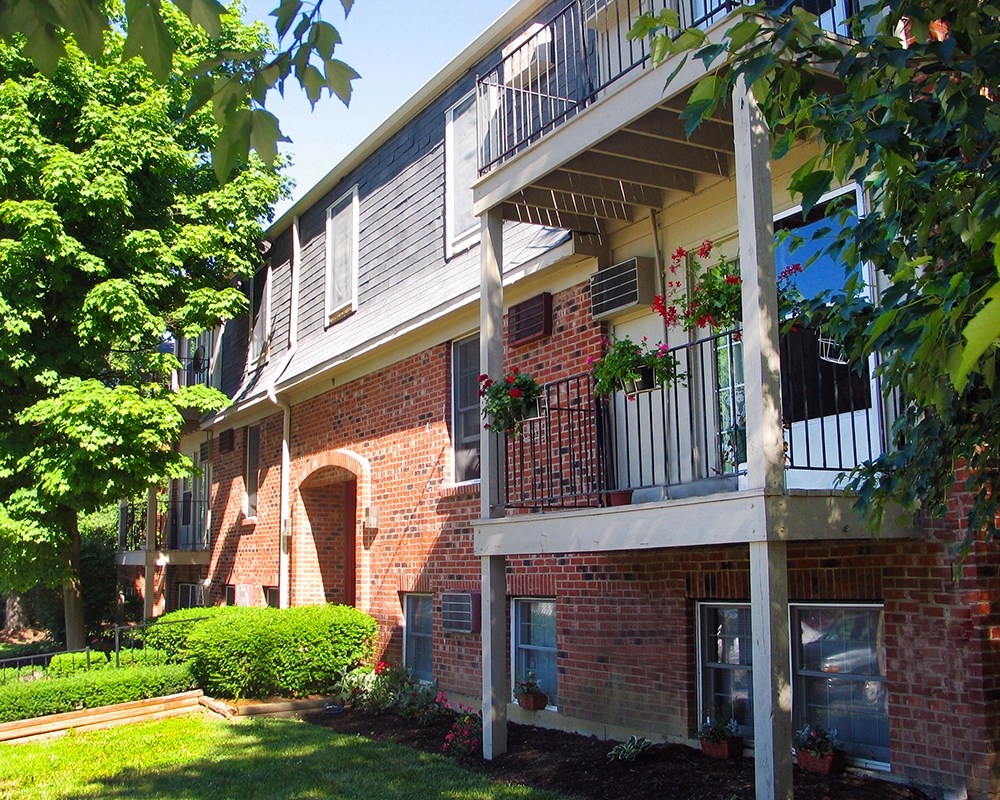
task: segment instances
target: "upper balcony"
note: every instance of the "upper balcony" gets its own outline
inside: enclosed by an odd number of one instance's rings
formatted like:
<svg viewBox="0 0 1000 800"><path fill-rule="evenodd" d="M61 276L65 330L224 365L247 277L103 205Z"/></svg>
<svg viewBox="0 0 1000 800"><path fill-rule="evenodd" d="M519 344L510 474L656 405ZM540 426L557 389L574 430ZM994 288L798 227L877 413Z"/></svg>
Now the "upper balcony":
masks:
<svg viewBox="0 0 1000 800"><path fill-rule="evenodd" d="M734 149L731 124L722 109L717 119L704 122L690 139L679 116L685 105L688 91L705 71L701 63L691 60L667 88L663 84L671 69L652 70L648 40L630 40L626 35L641 14L674 7L683 25L711 29L710 36L718 36L727 26L721 22L742 3L724 0L573 0L547 23L535 22L503 48L501 61L478 80L479 167L482 178L475 192L477 213L502 204L504 218L595 234L605 233L609 225L631 221L644 207L660 208L673 193L691 194L705 181L729 177ZM858 0L803 0L800 4L818 15L822 28L846 36L846 21ZM517 158L531 148L531 159Z"/></svg>
<svg viewBox="0 0 1000 800"><path fill-rule="evenodd" d="M150 502L146 500L122 503L119 514L119 537L117 562L122 565L145 565L149 553L156 564L175 563L208 563L210 554L209 521L209 507L206 501L196 497L192 491L184 491L179 500L167 500L162 494L154 497L155 509L151 532L149 526Z"/></svg>
<svg viewBox="0 0 1000 800"><path fill-rule="evenodd" d="M597 397L592 374L572 376L546 385L542 415L525 423L521 437L510 437L503 453L504 503L510 514L523 510L543 512L696 497L740 490L746 473L747 443L742 339L739 330L705 337L671 349L685 380L667 387ZM870 364L849 365L835 345L812 328L793 328L781 335L781 394L786 480L788 489L830 489L838 475L884 452L889 421L897 410L884 400Z"/></svg>

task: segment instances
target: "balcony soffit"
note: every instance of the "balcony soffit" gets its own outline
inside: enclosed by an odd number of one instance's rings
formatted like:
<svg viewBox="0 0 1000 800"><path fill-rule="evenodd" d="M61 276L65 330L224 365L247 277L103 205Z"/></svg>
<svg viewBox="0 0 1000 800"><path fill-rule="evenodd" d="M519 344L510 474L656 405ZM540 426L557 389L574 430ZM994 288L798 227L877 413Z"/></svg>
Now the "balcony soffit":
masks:
<svg viewBox="0 0 1000 800"><path fill-rule="evenodd" d="M731 174L734 152L732 122L724 116L705 121L688 140L680 114L686 103L685 95L659 105L555 168L533 179L506 199L501 206L504 220L557 227L582 233L605 234L610 225L632 222L644 214L646 208L662 208L670 194L693 194L700 180L726 178ZM537 146L546 143L545 139L516 158L530 159ZM558 139L558 129L547 137L553 145ZM600 104L587 111L600 114Z"/></svg>

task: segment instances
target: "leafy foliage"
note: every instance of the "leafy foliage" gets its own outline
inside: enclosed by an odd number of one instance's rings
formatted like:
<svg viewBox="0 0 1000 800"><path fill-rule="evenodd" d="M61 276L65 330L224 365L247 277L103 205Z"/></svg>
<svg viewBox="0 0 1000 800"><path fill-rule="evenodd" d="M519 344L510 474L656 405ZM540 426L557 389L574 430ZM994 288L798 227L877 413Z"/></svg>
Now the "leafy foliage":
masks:
<svg viewBox="0 0 1000 800"><path fill-rule="evenodd" d="M522 423L534 408L537 400L542 397L543 387L529 374L514 367L500 379L495 381L485 374L479 376L479 394L482 404L481 414L487 421L484 427L496 433L519 434Z"/></svg>
<svg viewBox="0 0 1000 800"><path fill-rule="evenodd" d="M653 743L644 737L638 737L632 734L626 741L617 743L607 754L607 761L614 761L633 762L647 751L651 747Z"/></svg>
<svg viewBox="0 0 1000 800"><path fill-rule="evenodd" d="M160 18L177 49L169 81L158 82L138 59L128 58L129 42L115 29L100 34L100 51L88 57L71 37L47 76L33 66L39 52L7 26L13 13L30 16L50 4L17 3L0 8L0 32L18 45L0 45L0 365L0 591L24 591L37 584L68 586L64 597L79 596L79 517L191 470L191 464L172 447L183 425L182 409L213 410L227 403L225 396L201 386L172 393L166 384L177 359L163 351L164 336L190 335L244 311L248 300L231 287L235 276L250 276L258 265L261 227L282 191L281 176L255 158L242 161L220 187L208 159L218 126L209 109L186 110L192 70L214 58L212 74L222 78L260 63L266 43L262 30L225 15L213 40L172 6L163 5ZM78 608L67 625L68 644L82 646L82 614ZM79 14L56 2L42 29L63 14ZM231 52L258 52L257 58L234 62ZM205 0L191 0L187 6L205 6Z"/></svg>
<svg viewBox="0 0 1000 800"><path fill-rule="evenodd" d="M108 667L109 663L108 655L101 651L78 652L58 653L53 656L45 670L46 675L51 678L63 678L82 673L104 669Z"/></svg>
<svg viewBox="0 0 1000 800"><path fill-rule="evenodd" d="M664 342L654 346L647 344L645 337L641 342L636 342L626 336L622 339L606 339L607 348L603 356L594 361L595 393L607 395L621 390L631 381L638 381L640 369L648 369L652 371L655 384L659 386L669 386L685 380L685 375L678 372L678 361Z"/></svg>
<svg viewBox="0 0 1000 800"><path fill-rule="evenodd" d="M322 17L323 1L278 0L274 11L277 48L264 41L237 41L228 36L243 7L236 3L228 10L216 0L175 0L171 3L126 1L106 4L91 2L12 0L0 6L0 39L18 47L39 72L52 77L76 48L97 62L105 56L105 38L114 27L127 31L120 53L122 60L139 59L156 79L165 85L177 68L188 43L177 35L177 17L183 14L187 27L198 26L200 36L216 43L214 52L202 53L188 68L186 113L192 114L209 103L219 128L213 138L212 156L219 179L225 181L239 164L246 162L251 148L269 165L275 162L277 142L286 140L276 119L265 107L267 94L276 87L283 94L285 81L293 75L313 105L326 93L348 105L357 73L333 54L341 39L337 29ZM339 0L346 18L354 0Z"/></svg>
<svg viewBox="0 0 1000 800"><path fill-rule="evenodd" d="M780 159L801 139L816 142L816 152L793 173L790 189L799 194L807 212L830 187L853 181L866 187L873 209L851 230L846 227L831 248L843 249L849 263L872 263L884 285L874 305L860 298L860 274L849 275L842 293L817 299L812 308L831 307L823 323L859 364L871 353L880 353L878 373L886 394L900 392L907 406L894 424L890 450L855 470L847 485L858 493L857 509L868 512L877 526L890 501L937 516L945 511L957 465L967 465L972 502L967 511L966 551L980 534L996 540L1000 482L997 347L1000 336L1000 109L996 104L1000 69L1000 19L994 6L969 0L907 0L867 6L850 20L853 40L834 40L819 27L817 18L802 8L753 6L738 9L722 42L709 44L700 30L677 34L677 15L646 16L630 35L652 36L657 60L680 64L692 54L714 70L694 88L684 115L689 133L742 85L750 86L773 135L773 155Z"/></svg>
<svg viewBox="0 0 1000 800"><path fill-rule="evenodd" d="M231 698L279 696L294 697L327 690L342 675L372 655L377 626L374 619L353 607L343 606L306 606L286 609L243 607L230 607L226 614L216 614L203 621L192 624L186 638L186 651L192 671L200 687L212 695Z"/></svg>
<svg viewBox="0 0 1000 800"><path fill-rule="evenodd" d="M483 726L482 713L471 707L459 704L451 731L446 735L442 750L446 755L456 758L460 758L480 755L482 746Z"/></svg>

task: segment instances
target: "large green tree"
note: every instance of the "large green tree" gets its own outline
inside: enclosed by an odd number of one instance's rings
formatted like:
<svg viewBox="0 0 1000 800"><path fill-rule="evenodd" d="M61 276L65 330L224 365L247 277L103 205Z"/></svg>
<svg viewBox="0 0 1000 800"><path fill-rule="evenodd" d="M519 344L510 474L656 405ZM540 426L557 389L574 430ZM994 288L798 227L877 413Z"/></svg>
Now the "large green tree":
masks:
<svg viewBox="0 0 1000 800"><path fill-rule="evenodd" d="M1000 494L1000 383L997 360L1000 325L1000 89L1000 8L982 0L902 0L868 6L850 20L851 38L834 38L821 28L816 17L801 7L748 6L738 11L721 42L711 44L700 30L679 31L673 11L644 19L631 34L652 37L655 59L699 57L713 71L694 88L686 114L690 130L728 100L740 80L751 86L773 135L773 157L782 158L798 141L816 142L818 153L794 173L790 186L808 209L835 183L860 182L872 199L872 210L858 226L844 230L834 248L847 248L848 263L870 262L881 276L881 290L873 304L860 298L857 273L846 274L844 292L814 300L813 312L822 310L825 326L842 337L856 361L877 353L883 388L902 397L903 411L894 424L889 451L854 470L847 485L858 493L858 508L879 521L892 500L937 516L946 510L958 467L967 467L972 500L967 510L966 550L979 538L996 539Z"/></svg>
<svg viewBox="0 0 1000 800"><path fill-rule="evenodd" d="M218 176L223 181L252 148L270 165L276 157L278 141L287 141L280 130L278 121L265 107L267 94L275 88L282 93L286 79L292 77L301 85L313 105L326 93L348 104L357 72L333 55L341 39L337 29L322 17L324 0L274 0L275 33L278 46L265 52L264 41L233 42L220 40L216 51L203 52L198 60L185 59L185 68L193 79L187 86L188 113L209 103L218 124L212 154ZM124 59L139 57L160 81L166 81L175 71L174 59L185 51L187 44L168 19L177 10L214 39L221 35L227 10L218 0L0 0L0 39L19 47L40 72L51 76L67 52L67 37L71 37L76 47L95 59L105 56L105 33L113 27L126 32L121 54ZM355 0L339 0L346 17ZM238 1L231 8L237 16L243 9ZM218 70L221 61L228 62L229 70Z"/></svg>
<svg viewBox="0 0 1000 800"><path fill-rule="evenodd" d="M215 56L220 75L254 65L227 61L226 53L264 52L266 29L226 16L213 39L168 5L162 16L178 49L168 81L155 79L141 60L124 58L125 38L116 31L104 31L104 52L93 60L70 41L52 76L41 74L18 46L0 44L0 592L21 592L39 583L62 584L68 646L82 646L83 620L79 574L79 516L187 472L192 466L174 447L184 424L182 409L212 410L227 402L219 392L198 386L170 392L168 376L178 361L161 346L166 336L192 335L246 309L246 297L232 286L234 277L250 275L258 262L261 227L284 188L280 175L255 157L238 164L221 187L209 160L218 125L208 108L185 114L193 80L187 76L194 66Z"/></svg>

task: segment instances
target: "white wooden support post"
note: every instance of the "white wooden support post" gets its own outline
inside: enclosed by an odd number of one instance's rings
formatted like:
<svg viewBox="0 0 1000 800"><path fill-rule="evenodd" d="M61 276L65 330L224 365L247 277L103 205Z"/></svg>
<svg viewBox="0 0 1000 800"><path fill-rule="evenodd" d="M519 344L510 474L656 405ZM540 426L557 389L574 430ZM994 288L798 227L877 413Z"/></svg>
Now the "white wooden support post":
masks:
<svg viewBox="0 0 1000 800"><path fill-rule="evenodd" d="M784 456L780 404L780 360L770 161L771 137L751 90L740 80L733 93L733 108L740 265L742 283L743 339L747 441L747 488L773 495L784 491ZM756 800L790 800L792 796L791 717L786 544L767 540L772 531L766 531L765 540L749 543L751 597Z"/></svg>
<svg viewBox="0 0 1000 800"><path fill-rule="evenodd" d="M487 761L507 751L507 704L509 692L505 658L506 622L506 560L504 556L483 556L482 561L482 674L483 754ZM502 245L503 223L500 208L494 208L482 216L481 236L480 367L482 372L498 378L503 374L503 326ZM481 516L486 519L504 514L503 504L504 484L502 449L505 445L504 438L484 428L481 433Z"/></svg>
<svg viewBox="0 0 1000 800"><path fill-rule="evenodd" d="M761 489L769 493L779 493L784 489L783 436L780 407L780 371L770 158L771 141L770 135L751 91L743 87L742 79L733 94L733 106L740 269L742 281L743 335L747 447L747 485L749 489Z"/></svg>
<svg viewBox="0 0 1000 800"><path fill-rule="evenodd" d="M157 491L154 487L147 490L146 528L145 536L144 571L143 600L144 619L152 618L154 611L155 578L157 549L157 514L158 508Z"/></svg>
<svg viewBox="0 0 1000 800"><path fill-rule="evenodd" d="M793 797L791 741L791 687L789 671L789 642L786 544L782 542L764 541L749 543L752 643L754 719L755 788L756 800L789 800Z"/></svg>

